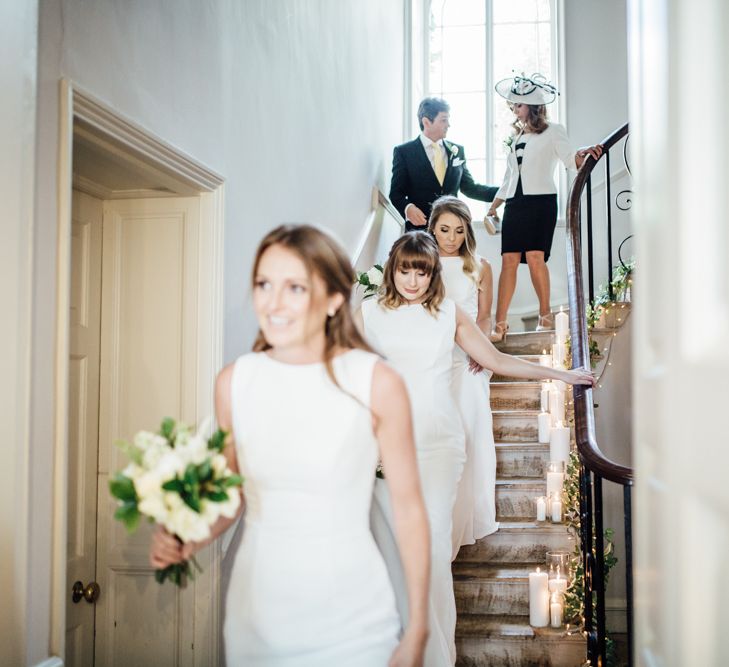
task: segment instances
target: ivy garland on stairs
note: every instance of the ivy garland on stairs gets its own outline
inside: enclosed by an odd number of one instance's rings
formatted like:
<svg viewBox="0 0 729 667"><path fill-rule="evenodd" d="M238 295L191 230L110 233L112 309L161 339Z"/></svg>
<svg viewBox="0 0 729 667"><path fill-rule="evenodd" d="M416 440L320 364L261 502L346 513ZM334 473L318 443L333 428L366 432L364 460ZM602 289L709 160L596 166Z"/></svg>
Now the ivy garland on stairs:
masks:
<svg viewBox="0 0 729 667"><path fill-rule="evenodd" d="M570 454L570 459L567 465L563 490L564 512L564 521L570 534L574 537L575 545L571 558L571 583L565 594L564 618L567 623L574 624L579 631L584 631L584 571L580 538L580 495L579 478L580 464L577 452L573 449ZM605 558L604 569L605 586L607 586L610 571L618 561L615 552L613 539L614 531L608 528L604 532L604 554ZM607 636L606 641L607 649L608 667L617 664L614 642ZM595 528L593 522L593 546L595 543L594 536ZM592 604L597 604L595 598Z"/></svg>

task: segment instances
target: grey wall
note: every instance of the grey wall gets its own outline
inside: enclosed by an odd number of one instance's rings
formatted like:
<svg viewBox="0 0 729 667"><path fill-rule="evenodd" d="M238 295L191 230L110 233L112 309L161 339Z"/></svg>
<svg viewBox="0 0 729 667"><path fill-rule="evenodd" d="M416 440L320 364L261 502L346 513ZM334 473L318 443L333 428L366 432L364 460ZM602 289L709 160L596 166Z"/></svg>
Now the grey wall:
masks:
<svg viewBox="0 0 729 667"><path fill-rule="evenodd" d="M345 2L338 0L220 0L212 3L187 0L43 0L40 4L39 32L37 180L32 350L31 456L30 561L33 622L29 626L32 664L47 656L50 635L51 535L53 472L53 379L56 287L59 79L64 76L122 114L225 177L225 306L224 357L228 361L249 348L255 329L248 301L248 275L254 247L265 232L282 221L313 221L334 230L348 247L352 248L370 209L372 185L386 186L392 146L402 140L404 0Z"/></svg>
<svg viewBox="0 0 729 667"><path fill-rule="evenodd" d="M37 620L32 615L29 587L28 500L28 440L31 427L29 402L30 380L33 221L37 29L37 2L29 0L25 2L0 2L0 83L3 93L3 103L0 107L0 273L0 301L3 305L4 324L0 329L0 441L2 445L2 464L0 468L0 590L4 592L3 611L0 615L0 665L21 665L25 663L28 625Z"/></svg>

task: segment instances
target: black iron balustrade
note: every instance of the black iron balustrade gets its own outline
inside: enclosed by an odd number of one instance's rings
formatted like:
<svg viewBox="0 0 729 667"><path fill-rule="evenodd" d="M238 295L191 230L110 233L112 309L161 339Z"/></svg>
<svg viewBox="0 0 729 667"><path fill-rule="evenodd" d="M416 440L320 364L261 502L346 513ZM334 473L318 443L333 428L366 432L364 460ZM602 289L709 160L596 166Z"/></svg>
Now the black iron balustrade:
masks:
<svg viewBox="0 0 729 667"><path fill-rule="evenodd" d="M580 494L581 544L585 577L584 594L584 624L587 640L587 658L593 666L607 667L603 506L603 479L623 486L625 529L626 582L629 665L632 665L633 647L633 604L631 492L633 481L633 469L609 460L600 450L596 441L592 388L574 386L575 437L580 461ZM570 325L573 367L590 367L590 358L581 246L582 197L585 193L587 236L588 277L590 301L594 303L593 223L591 175L599 161L604 161L607 211L606 224L609 296L612 300L612 215L610 157L610 149L629 134L626 124L601 142L605 152L597 161L588 156L578 173L570 193L567 215L567 251ZM626 168L630 172L627 160L627 137L624 152ZM630 190L622 190L617 197L629 194ZM622 205L616 204L622 210L626 210Z"/></svg>

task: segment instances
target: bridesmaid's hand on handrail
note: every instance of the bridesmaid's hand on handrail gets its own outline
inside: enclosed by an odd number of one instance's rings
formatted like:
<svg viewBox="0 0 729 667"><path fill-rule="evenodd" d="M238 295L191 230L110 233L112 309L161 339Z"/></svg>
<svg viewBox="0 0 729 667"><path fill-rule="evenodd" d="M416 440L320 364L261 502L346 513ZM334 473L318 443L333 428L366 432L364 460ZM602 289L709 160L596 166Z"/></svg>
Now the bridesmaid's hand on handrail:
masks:
<svg viewBox="0 0 729 667"><path fill-rule="evenodd" d="M578 369L564 371L565 377L563 378L566 383L573 385L586 385L592 387L594 387L596 383L596 379L592 371L582 368L576 368Z"/></svg>

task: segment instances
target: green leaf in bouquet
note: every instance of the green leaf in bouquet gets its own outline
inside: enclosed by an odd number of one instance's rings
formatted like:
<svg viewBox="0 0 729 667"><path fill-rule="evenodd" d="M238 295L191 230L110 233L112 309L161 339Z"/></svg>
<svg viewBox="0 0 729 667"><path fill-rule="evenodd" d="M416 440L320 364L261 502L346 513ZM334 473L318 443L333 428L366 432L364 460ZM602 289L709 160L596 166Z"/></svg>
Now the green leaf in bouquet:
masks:
<svg viewBox="0 0 729 667"><path fill-rule="evenodd" d="M208 448L215 451L222 452L225 445L225 441L227 437L227 432L219 428L211 437L208 442Z"/></svg>
<svg viewBox="0 0 729 667"><path fill-rule="evenodd" d="M206 494L206 496L209 500L215 502L223 502L229 499L228 493L225 491L211 491Z"/></svg>
<svg viewBox="0 0 729 667"><path fill-rule="evenodd" d="M183 482L184 484L184 492L181 496L183 500L190 508L199 513L201 511L200 498L200 493L199 480L197 466L190 464L186 468Z"/></svg>
<svg viewBox="0 0 729 667"><path fill-rule="evenodd" d="M173 443L173 437L175 429L176 423L174 419L170 417L163 418L160 428L160 434L164 437L171 443Z"/></svg>
<svg viewBox="0 0 729 667"><path fill-rule="evenodd" d="M184 483L180 479L175 478L166 482L162 485L162 489L168 491L175 492L181 495L184 493L185 489Z"/></svg>
<svg viewBox="0 0 729 667"><path fill-rule="evenodd" d="M136 529L139 523L141 516L137 506L136 500L124 502L121 506L119 506L114 514L114 518L123 522L128 532L131 533Z"/></svg>
<svg viewBox="0 0 729 667"><path fill-rule="evenodd" d="M383 266L378 264L374 264L374 267L378 269L380 272L384 274L384 270Z"/></svg>
<svg viewBox="0 0 729 667"><path fill-rule="evenodd" d="M125 502L130 501L134 501L136 504L137 497L133 481L121 473L117 473L109 483L110 491L113 497Z"/></svg>
<svg viewBox="0 0 729 667"><path fill-rule="evenodd" d="M358 280L359 284L360 284L366 287L370 286L370 281L368 275L365 273L361 273L359 276Z"/></svg>
<svg viewBox="0 0 729 667"><path fill-rule="evenodd" d="M199 481L198 471L198 467L194 464L188 464L185 470L184 477L183 481L184 481L186 487L198 486L197 485Z"/></svg>
<svg viewBox="0 0 729 667"><path fill-rule="evenodd" d="M224 487L228 488L235 486L242 486L243 480L242 476L235 474L231 474L231 475L221 480Z"/></svg>
<svg viewBox="0 0 729 667"><path fill-rule="evenodd" d="M212 478L213 473L211 459L206 459L203 463L198 466L197 472L200 483L204 483L208 481Z"/></svg>
<svg viewBox="0 0 729 667"><path fill-rule="evenodd" d="M163 569L159 569L155 570L155 580L161 585L168 579L177 586L182 586L186 577L193 581L195 577L195 570L191 567L191 563L199 573L203 571L193 556L189 561L184 561L170 565Z"/></svg>

